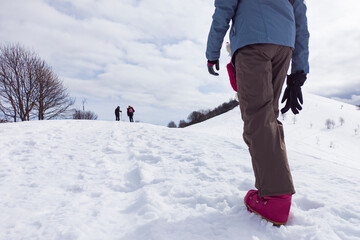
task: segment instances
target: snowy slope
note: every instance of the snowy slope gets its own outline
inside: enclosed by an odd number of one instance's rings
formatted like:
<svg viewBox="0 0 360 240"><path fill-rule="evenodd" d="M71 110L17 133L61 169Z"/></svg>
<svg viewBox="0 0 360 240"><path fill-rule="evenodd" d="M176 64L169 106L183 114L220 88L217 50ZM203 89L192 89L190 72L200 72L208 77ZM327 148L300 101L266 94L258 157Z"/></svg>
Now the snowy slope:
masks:
<svg viewBox="0 0 360 240"><path fill-rule="evenodd" d="M282 239L360 239L360 190L358 184L360 180L360 133L354 134L360 123L360 112L353 106L316 96L305 94L304 110L294 120L292 114L287 114L284 123L289 159L297 192L294 196L288 225L277 228L256 216L247 212L243 202L244 194L255 185L248 151L241 137L242 125L238 108L220 116L185 129L173 129L141 123L90 121L49 121L0 124L0 240L35 239L83 240L94 239L165 240L190 239L194 240ZM326 118L336 121L335 129L325 129ZM341 116L345 121L342 127L338 121Z"/></svg>

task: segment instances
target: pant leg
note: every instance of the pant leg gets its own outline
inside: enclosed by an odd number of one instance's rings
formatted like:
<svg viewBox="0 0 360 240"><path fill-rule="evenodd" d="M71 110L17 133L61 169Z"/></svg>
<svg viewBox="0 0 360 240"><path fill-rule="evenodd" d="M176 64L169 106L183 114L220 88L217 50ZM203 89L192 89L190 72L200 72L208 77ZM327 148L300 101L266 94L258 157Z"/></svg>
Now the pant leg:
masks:
<svg viewBox="0 0 360 240"><path fill-rule="evenodd" d="M235 64L240 108L244 126L243 138L249 148L255 177L255 185L259 192L260 197L284 194L291 194L295 193L287 158L282 125L277 119L279 114L278 102L280 97L281 90L289 65L292 54L292 50L288 47L270 44L254 44L242 48L237 51L235 55Z"/></svg>

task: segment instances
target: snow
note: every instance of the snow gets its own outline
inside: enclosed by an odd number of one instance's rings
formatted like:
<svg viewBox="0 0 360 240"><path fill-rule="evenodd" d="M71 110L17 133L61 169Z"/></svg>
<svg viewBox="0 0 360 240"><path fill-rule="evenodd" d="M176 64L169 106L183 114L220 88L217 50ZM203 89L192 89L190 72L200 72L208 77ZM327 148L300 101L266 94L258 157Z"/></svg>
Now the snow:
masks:
<svg viewBox="0 0 360 240"><path fill-rule="evenodd" d="M360 130L355 135L360 123L360 112L353 106L305 93L304 110L294 119L290 112L283 121L290 165L297 193L294 195L289 220L285 226L276 227L257 216L246 211L243 198L248 190L254 188L254 178L247 148L242 139L242 125L239 108L202 123L183 129L174 129L142 123L62 120L56 121L38 121L0 124L0 240L34 239L75 240L103 239L136 240L173 240L193 239L197 240L280 239L360 239L360 160ZM336 124L333 129L326 129L325 119L332 119ZM341 116L345 121L342 127L339 120Z"/></svg>

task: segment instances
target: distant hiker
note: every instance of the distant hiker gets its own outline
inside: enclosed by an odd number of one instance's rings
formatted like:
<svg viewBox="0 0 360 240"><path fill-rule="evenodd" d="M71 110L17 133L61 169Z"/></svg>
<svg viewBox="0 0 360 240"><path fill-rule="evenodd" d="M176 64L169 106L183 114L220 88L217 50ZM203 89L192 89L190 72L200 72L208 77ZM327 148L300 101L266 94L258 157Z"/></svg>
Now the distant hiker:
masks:
<svg viewBox="0 0 360 240"><path fill-rule="evenodd" d="M129 106L128 106L127 110L127 114L129 118L130 123L131 122L133 122L133 115L135 111L133 107Z"/></svg>
<svg viewBox="0 0 360 240"><path fill-rule="evenodd" d="M219 75L214 69L219 70L219 64L220 52L224 38L231 24L230 35L230 44L232 56L231 61L235 68L235 72L241 116L244 122L243 135L244 141L248 145L255 177L255 186L258 190L251 190L246 194L244 201L248 211L257 213L267 220L277 225L281 225L287 222L291 204L291 198L295 191L287 157L282 124L278 119L279 113L279 100L282 88L290 63L292 59L291 74L287 76L287 86L282 101L286 101L285 107L280 111L284 113L291 109L294 114L298 114L303 102L301 87L304 83L309 70L308 55L309 36L306 13L307 8L304 0L270 0L264 1L242 0L215 0L215 11L212 17L212 23L208 37L206 54L208 71L213 75Z"/></svg>
<svg viewBox="0 0 360 240"><path fill-rule="evenodd" d="M120 110L120 106L118 106L115 110L116 121L120 121L120 113L123 111Z"/></svg>

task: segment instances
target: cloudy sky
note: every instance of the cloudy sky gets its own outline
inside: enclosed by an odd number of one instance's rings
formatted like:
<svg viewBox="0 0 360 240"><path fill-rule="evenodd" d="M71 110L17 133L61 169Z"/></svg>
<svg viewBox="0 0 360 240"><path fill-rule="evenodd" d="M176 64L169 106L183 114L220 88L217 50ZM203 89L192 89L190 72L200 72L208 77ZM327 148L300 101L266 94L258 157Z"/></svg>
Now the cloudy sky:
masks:
<svg viewBox="0 0 360 240"><path fill-rule="evenodd" d="M85 108L96 113L100 120L114 120L114 108L119 105L123 111L129 104L135 108L135 120L157 124L165 125L172 120L176 123L185 118L194 110L211 109L235 96L229 84L225 67L229 60L226 51L222 51L220 77L215 77L207 74L205 54L206 42L214 8L212 0L30 0L0 0L0 44L19 43L40 55L61 78L71 94L77 99L75 107L80 108L82 99L86 98ZM360 18L358 12L360 5L356 0L318 0L307 1L310 36L310 73L303 90L324 96L333 97L355 104L360 104Z"/></svg>

